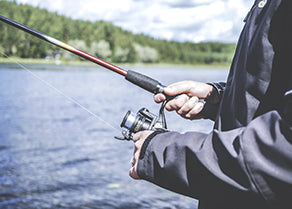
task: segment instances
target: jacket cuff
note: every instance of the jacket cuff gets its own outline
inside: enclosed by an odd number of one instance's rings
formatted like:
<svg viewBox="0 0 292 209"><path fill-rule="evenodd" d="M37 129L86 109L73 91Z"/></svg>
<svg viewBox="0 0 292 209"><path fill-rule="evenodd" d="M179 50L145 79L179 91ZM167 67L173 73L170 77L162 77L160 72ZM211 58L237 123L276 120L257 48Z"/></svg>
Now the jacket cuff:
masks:
<svg viewBox="0 0 292 209"><path fill-rule="evenodd" d="M211 94L206 100L206 101L211 103L214 104L219 104L221 100L223 93L225 89L226 83L222 82L214 83L216 82L212 82L210 83L206 83L214 87L214 91Z"/></svg>
<svg viewBox="0 0 292 209"><path fill-rule="evenodd" d="M226 84L222 82L217 83L211 82L213 83L206 83L213 86L214 88L213 92L211 94L208 98L205 99L205 103L206 102L203 109L200 114L202 114L204 118L214 120L216 119L217 114L219 106Z"/></svg>
<svg viewBox="0 0 292 209"><path fill-rule="evenodd" d="M141 161L144 158L145 154L146 151L149 144L154 137L159 134L163 133L168 132L167 130L163 129L158 129L155 131L147 137L145 141L142 146L139 158Z"/></svg>

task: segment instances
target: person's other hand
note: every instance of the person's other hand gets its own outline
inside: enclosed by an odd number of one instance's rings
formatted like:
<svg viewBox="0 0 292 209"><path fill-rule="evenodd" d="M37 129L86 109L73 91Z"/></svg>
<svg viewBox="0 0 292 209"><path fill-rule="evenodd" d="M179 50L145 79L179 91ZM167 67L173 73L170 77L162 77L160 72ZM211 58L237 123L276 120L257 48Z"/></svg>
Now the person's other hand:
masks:
<svg viewBox="0 0 292 209"><path fill-rule="evenodd" d="M141 131L133 135L134 147L134 152L133 157L131 161L132 165L132 167L129 172L130 177L137 180L141 178L138 175L137 170L138 162L142 146L145 141L150 134L154 132L150 130L145 130L147 131Z"/></svg>
<svg viewBox="0 0 292 209"><path fill-rule="evenodd" d="M166 103L165 108L169 111L175 111L181 116L187 119L193 120L199 118L198 115L202 110L205 104L198 99L205 99L209 97L214 89L213 86L205 83L193 81L181 81L183 82L178 82L170 85L164 88L164 93L170 96L179 95ZM166 100L166 96L162 93L154 95L154 100L158 103L162 102Z"/></svg>

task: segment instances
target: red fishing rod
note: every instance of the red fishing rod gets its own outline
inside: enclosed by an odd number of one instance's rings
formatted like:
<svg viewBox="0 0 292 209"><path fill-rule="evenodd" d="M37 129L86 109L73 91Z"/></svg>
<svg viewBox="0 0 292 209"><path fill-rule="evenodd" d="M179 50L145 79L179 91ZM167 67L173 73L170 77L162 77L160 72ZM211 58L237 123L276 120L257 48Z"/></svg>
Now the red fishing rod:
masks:
<svg viewBox="0 0 292 209"><path fill-rule="evenodd" d="M158 81L147 76L131 70L128 71L94 56L78 49L49 36L17 22L1 15L0 14L0 19L1 21L6 23L30 34L41 39L57 46L77 55L104 67L117 73L124 76L126 80L127 80L136 85L150 92L155 94L159 93L163 93L163 88L166 86L161 85Z"/></svg>

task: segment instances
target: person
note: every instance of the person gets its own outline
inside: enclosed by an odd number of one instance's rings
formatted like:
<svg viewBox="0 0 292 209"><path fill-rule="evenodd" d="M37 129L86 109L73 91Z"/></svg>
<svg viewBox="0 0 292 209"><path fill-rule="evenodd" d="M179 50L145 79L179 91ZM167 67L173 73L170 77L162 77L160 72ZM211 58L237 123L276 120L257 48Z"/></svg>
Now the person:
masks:
<svg viewBox="0 0 292 209"><path fill-rule="evenodd" d="M135 144L134 154L132 162L133 166L128 173L133 179L144 179L166 189L191 197L199 200L199 209L277 209L292 208L292 72L291 66L292 54L292 0L256 0L246 18L244 27L240 36L227 80L223 83L203 83L192 81L184 81L173 84L163 90L168 95L180 95L166 103L166 109L175 111L184 118L193 119L204 117L215 121L212 131L208 134L195 131L191 132L181 133L159 129L155 131L148 130L136 133L133 137ZM158 94L153 97L156 102L164 101L166 97L162 94ZM205 99L207 103L201 103L198 99Z"/></svg>

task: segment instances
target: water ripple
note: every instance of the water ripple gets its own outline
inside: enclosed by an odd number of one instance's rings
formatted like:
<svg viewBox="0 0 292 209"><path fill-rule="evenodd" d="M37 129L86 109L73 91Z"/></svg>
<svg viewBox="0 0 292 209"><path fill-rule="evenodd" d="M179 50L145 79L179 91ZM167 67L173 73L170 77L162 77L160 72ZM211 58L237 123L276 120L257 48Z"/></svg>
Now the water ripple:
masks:
<svg viewBox="0 0 292 209"><path fill-rule="evenodd" d="M121 135L119 126L123 117L128 110L136 111L142 107L146 107L153 113L158 112L159 108L153 101L152 96L138 88L134 88L132 84L121 82L120 77L109 73L83 68L69 66L63 71L64 65L57 69L52 66L35 66L34 73L50 83L70 97L75 99L87 108L98 115L102 120L94 118L82 109L43 84L24 71L0 63L0 136L0 209L36 209L40 208L55 209L153 209L179 209L196 208L197 204L195 200L178 195L143 181L135 181L129 178L128 171L131 167L130 162L133 152L133 143L117 141L112 137ZM136 69L148 75L153 75L164 84L186 79L193 77L202 80L225 80L226 71L179 69L174 70L170 73L165 69ZM185 131L185 129L197 130L211 128L213 124L190 122L181 120L174 114L167 114L168 126L172 129ZM48 68L54 70L36 70L40 68L44 69ZM105 121L114 125L109 125L103 122ZM111 128L115 126L118 130Z"/></svg>

